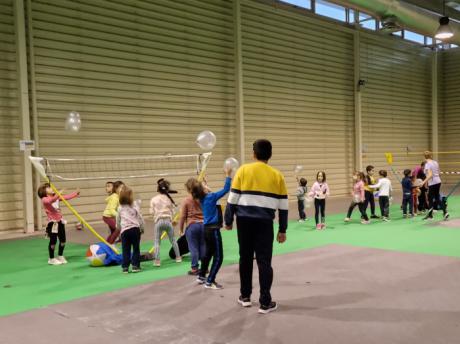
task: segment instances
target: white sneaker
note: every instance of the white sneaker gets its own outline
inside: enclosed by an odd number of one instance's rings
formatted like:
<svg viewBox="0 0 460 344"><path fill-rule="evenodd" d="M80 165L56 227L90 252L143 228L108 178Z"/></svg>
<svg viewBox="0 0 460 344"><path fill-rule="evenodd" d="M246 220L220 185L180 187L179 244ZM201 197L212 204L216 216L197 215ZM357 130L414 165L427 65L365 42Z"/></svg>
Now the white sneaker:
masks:
<svg viewBox="0 0 460 344"><path fill-rule="evenodd" d="M54 258L50 259L48 261L49 266L50 265L62 265L62 264L58 259Z"/></svg>
<svg viewBox="0 0 460 344"><path fill-rule="evenodd" d="M161 264L160 260L154 260L154 261L153 265L157 267L160 267L161 265Z"/></svg>
<svg viewBox="0 0 460 344"><path fill-rule="evenodd" d="M182 257L179 257L175 258L176 263L181 263L182 261Z"/></svg>
<svg viewBox="0 0 460 344"><path fill-rule="evenodd" d="M58 256L57 259L60 263L61 261L61 264L66 264L68 263L64 256Z"/></svg>
<svg viewBox="0 0 460 344"><path fill-rule="evenodd" d="M351 219L347 217L344 219L344 222L350 222Z"/></svg>

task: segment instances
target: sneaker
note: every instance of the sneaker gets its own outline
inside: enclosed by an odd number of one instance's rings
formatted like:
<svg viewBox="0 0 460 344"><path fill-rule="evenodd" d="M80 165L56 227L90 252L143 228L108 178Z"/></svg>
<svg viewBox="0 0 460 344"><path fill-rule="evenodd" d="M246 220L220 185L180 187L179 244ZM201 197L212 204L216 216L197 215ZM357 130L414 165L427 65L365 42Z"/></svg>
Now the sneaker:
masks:
<svg viewBox="0 0 460 344"><path fill-rule="evenodd" d="M239 296L238 301L239 304L243 306L241 307L251 307L252 305L250 298L244 298L241 296Z"/></svg>
<svg viewBox="0 0 460 344"><path fill-rule="evenodd" d="M326 229L326 224L322 223L321 225L321 229L324 230Z"/></svg>
<svg viewBox="0 0 460 344"><path fill-rule="evenodd" d="M180 257L176 257L175 260L176 263L181 263L182 261L182 257L178 256Z"/></svg>
<svg viewBox="0 0 460 344"><path fill-rule="evenodd" d="M161 261L159 260L154 260L154 261L153 265L157 267L160 267L161 265Z"/></svg>
<svg viewBox="0 0 460 344"><path fill-rule="evenodd" d="M129 269L127 268L123 268L122 271L122 273L127 274L129 273Z"/></svg>
<svg viewBox="0 0 460 344"><path fill-rule="evenodd" d="M64 256L58 256L57 259L60 263L61 261L61 264L66 264L68 263Z"/></svg>
<svg viewBox="0 0 460 344"><path fill-rule="evenodd" d="M269 305L265 306L266 305L261 305L258 311L261 314L267 314L276 310L277 310L278 307L276 302L271 302Z"/></svg>
<svg viewBox="0 0 460 344"><path fill-rule="evenodd" d="M361 223L362 224L366 225L370 223L370 221L368 220L362 220Z"/></svg>
<svg viewBox="0 0 460 344"><path fill-rule="evenodd" d="M372 214L370 218L373 219L379 219L379 216L378 216L374 214L373 216Z"/></svg>
<svg viewBox="0 0 460 344"><path fill-rule="evenodd" d="M382 220L386 222L389 222L391 220L389 218L385 217L383 217Z"/></svg>
<svg viewBox="0 0 460 344"><path fill-rule="evenodd" d="M199 276L196 281L197 283L201 285L205 283L206 282L206 278L204 277Z"/></svg>
<svg viewBox="0 0 460 344"><path fill-rule="evenodd" d="M188 270L188 275L190 275L195 276L199 274L199 269L195 268L192 268L189 272Z"/></svg>
<svg viewBox="0 0 460 344"><path fill-rule="evenodd" d="M322 229L321 224L317 224L316 227L317 230L321 230Z"/></svg>
<svg viewBox="0 0 460 344"><path fill-rule="evenodd" d="M62 265L62 261L61 263L58 259L54 258L51 258L53 259L49 259L48 262L49 265Z"/></svg>
<svg viewBox="0 0 460 344"><path fill-rule="evenodd" d="M207 281L204 286L205 286L206 289L210 289L217 290L223 289L223 286L216 282L208 283Z"/></svg>
<svg viewBox="0 0 460 344"><path fill-rule="evenodd" d="M407 218L409 216L407 214L403 214L403 218Z"/></svg>
<svg viewBox="0 0 460 344"><path fill-rule="evenodd" d="M141 268L139 267L132 267L132 272L135 273L141 272Z"/></svg>
<svg viewBox="0 0 460 344"><path fill-rule="evenodd" d="M417 215L411 214L408 215L409 218L412 218Z"/></svg>
<svg viewBox="0 0 460 344"><path fill-rule="evenodd" d="M344 220L344 222L350 222L351 219L348 217L347 216Z"/></svg>
<svg viewBox="0 0 460 344"><path fill-rule="evenodd" d="M303 219L299 219L298 222L301 223L305 222L305 220Z"/></svg>
<svg viewBox="0 0 460 344"><path fill-rule="evenodd" d="M446 212L444 215L444 219L445 221L449 219L450 216L449 213Z"/></svg>
<svg viewBox="0 0 460 344"><path fill-rule="evenodd" d="M433 220L433 216L430 216L428 215L424 217L423 220Z"/></svg>

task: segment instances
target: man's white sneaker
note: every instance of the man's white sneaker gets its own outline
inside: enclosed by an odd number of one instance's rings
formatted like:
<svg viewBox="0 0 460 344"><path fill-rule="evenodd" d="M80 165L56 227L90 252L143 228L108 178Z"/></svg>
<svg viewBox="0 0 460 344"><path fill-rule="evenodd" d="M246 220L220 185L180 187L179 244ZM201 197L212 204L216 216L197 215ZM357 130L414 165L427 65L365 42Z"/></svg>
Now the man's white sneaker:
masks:
<svg viewBox="0 0 460 344"><path fill-rule="evenodd" d="M68 263L64 256L58 256L57 259L60 263L61 261L61 264L66 264Z"/></svg>
<svg viewBox="0 0 460 344"><path fill-rule="evenodd" d="M58 259L54 258L50 259L48 261L49 266L50 265L62 265L62 264Z"/></svg>

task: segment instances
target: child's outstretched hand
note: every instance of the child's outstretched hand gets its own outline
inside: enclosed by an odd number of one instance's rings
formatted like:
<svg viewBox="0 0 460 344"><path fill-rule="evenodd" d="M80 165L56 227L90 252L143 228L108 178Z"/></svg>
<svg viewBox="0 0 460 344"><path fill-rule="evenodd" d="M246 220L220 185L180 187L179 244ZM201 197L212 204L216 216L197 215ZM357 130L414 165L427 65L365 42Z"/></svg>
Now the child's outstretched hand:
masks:
<svg viewBox="0 0 460 344"><path fill-rule="evenodd" d="M75 191L78 196L80 196L80 188L77 188L76 191Z"/></svg>
<svg viewBox="0 0 460 344"><path fill-rule="evenodd" d="M227 177L231 177L232 172L232 168L230 167L226 167L225 169L224 167L224 172Z"/></svg>

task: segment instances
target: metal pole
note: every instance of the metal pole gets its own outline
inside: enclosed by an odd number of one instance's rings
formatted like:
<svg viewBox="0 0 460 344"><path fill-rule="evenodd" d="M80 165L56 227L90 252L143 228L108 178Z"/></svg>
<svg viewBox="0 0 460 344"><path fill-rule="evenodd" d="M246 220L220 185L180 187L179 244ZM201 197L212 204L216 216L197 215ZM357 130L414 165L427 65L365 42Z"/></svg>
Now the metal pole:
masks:
<svg viewBox="0 0 460 344"><path fill-rule="evenodd" d="M35 144L34 156L40 156L39 143L38 120L37 100L36 93L35 65L34 44L33 22L32 17L32 0L27 0L26 4L27 12L28 41L30 77L30 83L32 119L33 137ZM43 223L41 203L37 201L35 203L35 210L36 230L41 230ZM35 189L39 186L41 182L40 174L35 172Z"/></svg>
<svg viewBox="0 0 460 344"><path fill-rule="evenodd" d="M234 13L234 32L235 48L234 52L235 56L234 60L235 66L235 101L236 123L237 150L239 159L241 164L245 163L245 137L244 114L243 78L242 46L241 25L241 11L240 0L234 0L233 7Z"/></svg>
<svg viewBox="0 0 460 344"><path fill-rule="evenodd" d="M21 134L22 140L30 140L29 96L28 91L27 51L26 46L25 20L24 9L24 4L23 0L14 0L14 7L15 39L16 47L17 72L18 88L18 111L21 118ZM33 179L32 178L32 167L29 159L30 150L25 149L23 157L23 200L24 222L24 231L31 234L34 230Z"/></svg>
<svg viewBox="0 0 460 344"><path fill-rule="evenodd" d="M432 94L431 96L432 100L431 105L431 149L434 153L433 154L433 158L436 159L438 158L439 144L438 133L439 129L438 118L438 53L436 49L435 49L432 55L431 76L431 81L432 85L431 90Z"/></svg>
<svg viewBox="0 0 460 344"><path fill-rule="evenodd" d="M355 144L354 148L355 162L355 170L362 171L362 145L363 147L362 138L362 119L361 98L360 75L360 33L357 27L354 33L354 113L355 135Z"/></svg>

